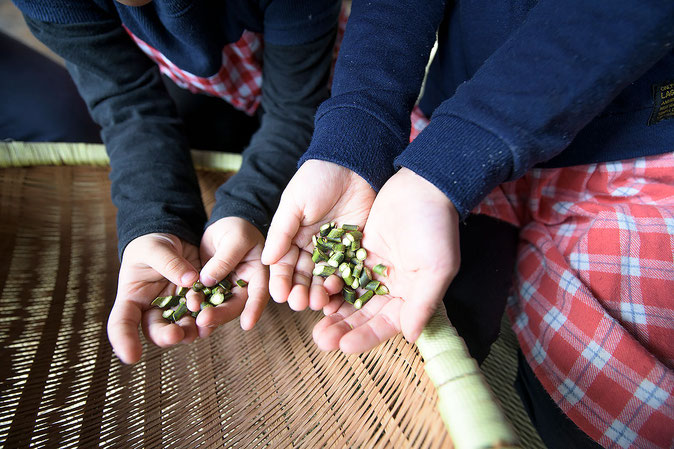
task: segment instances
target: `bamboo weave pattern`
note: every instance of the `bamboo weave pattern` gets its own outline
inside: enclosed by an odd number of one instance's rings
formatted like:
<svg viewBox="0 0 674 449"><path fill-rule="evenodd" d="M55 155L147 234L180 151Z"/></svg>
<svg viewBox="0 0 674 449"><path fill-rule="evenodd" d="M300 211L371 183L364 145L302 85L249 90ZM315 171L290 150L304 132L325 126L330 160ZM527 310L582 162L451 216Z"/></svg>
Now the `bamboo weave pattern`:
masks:
<svg viewBox="0 0 674 449"><path fill-rule="evenodd" d="M485 447L484 440L464 435L486 434L485 422L494 430L489 443L503 448L515 439L478 372L466 358L465 349L448 322L436 324L449 333L439 338L459 348L450 364L458 367L463 363L484 386L463 395L463 387L436 379L432 366L440 360L424 353L424 342L436 341L435 327L428 327L418 345L428 362L425 375L422 357L417 348L398 337L359 357L317 351L311 337L311 328L321 315L313 312L293 313L284 305L270 304L254 331L242 332L236 322L228 323L207 339L166 350L147 345L142 362L130 367L119 364L111 351L105 332L105 322L114 297L118 264L115 245L114 208L110 202L106 167L75 167L81 159L69 159L78 148L63 144L57 157L66 167L25 167L42 164L44 159L7 156L21 150L21 143L0 145L0 166L13 167L0 170L0 248L7 261L0 265L0 347L3 363L0 372L0 441L7 447L194 447L453 447ZM212 207L214 190L230 175L226 173L201 171L200 180L206 208ZM429 376L438 384L443 417L455 432L449 437L436 408L438 395ZM223 165L238 167L236 158L229 158ZM87 165L106 165L98 155L100 163L86 161Z"/></svg>

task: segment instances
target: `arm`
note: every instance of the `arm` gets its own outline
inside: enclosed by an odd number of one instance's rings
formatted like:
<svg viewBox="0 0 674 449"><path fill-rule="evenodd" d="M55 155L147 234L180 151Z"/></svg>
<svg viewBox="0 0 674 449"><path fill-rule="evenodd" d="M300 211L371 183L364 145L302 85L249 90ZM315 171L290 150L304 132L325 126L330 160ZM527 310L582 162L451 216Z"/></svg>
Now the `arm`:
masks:
<svg viewBox="0 0 674 449"><path fill-rule="evenodd" d="M260 129L254 134L248 147L244 152L241 169L216 191L216 202L208 226L223 217L235 216L247 219L265 235L281 193L295 171L298 160L308 146L313 128L313 119L316 108L328 95L328 80L335 34L335 28L309 44L281 45L265 42L263 66L262 101L263 115Z"/></svg>
<svg viewBox="0 0 674 449"><path fill-rule="evenodd" d="M368 182L377 191L394 172L393 161L409 142L410 114L419 93L428 59L436 38L436 31L443 17L445 1L435 0L422 2L374 0L366 2L354 2L336 66L331 98L320 106L316 116L315 130L311 145L300 161L300 164L310 159L318 159L336 163L353 171Z"/></svg>
<svg viewBox="0 0 674 449"><path fill-rule="evenodd" d="M263 111L261 127L254 135L248 148L244 151L242 168L216 192L216 203L201 244L201 259L205 264L200 278L207 286L231 272L249 281L246 301L237 307L208 309L198 317L197 324L206 327L221 324L241 313L241 326L248 330L255 324L268 300L268 270L260 261L265 234L284 188L295 171L298 158L305 150L311 137L315 109L328 95L328 81L336 28L336 14L327 14L315 20L328 23L327 31L307 43L288 41L282 37L288 34L287 29L272 31L265 29L265 36L269 33L278 39L265 42L263 67L262 104ZM295 32L289 36L310 38L311 34ZM292 6L280 9L284 12L293 10Z"/></svg>
<svg viewBox="0 0 674 449"><path fill-rule="evenodd" d="M118 209L119 255L124 254L119 273L117 296L108 320L108 337L117 356L125 363L134 363L140 359L142 347L138 332L139 324L149 340L162 347L208 335L212 329L197 328L192 317L184 317L176 325L167 323L162 317L159 309L151 307L150 302L154 297L175 294L175 285L189 286L198 278L199 256L197 247L205 217L198 184L189 153L173 103L165 91L157 69L135 46L117 21L109 19L66 25L42 22L26 17L27 22L36 36L66 59L71 74L93 117L103 127L102 134L111 162L112 199Z"/></svg>
<svg viewBox="0 0 674 449"><path fill-rule="evenodd" d="M102 136L111 162L112 199L118 210L117 221L120 258L128 242L140 236L151 233L167 233L175 235L193 244L198 244L205 219L199 188L186 141L173 102L165 91L157 67L138 50L118 22L112 19L68 25L42 22L26 17L27 23L37 38L66 59L68 68L95 121L102 127Z"/></svg>
<svg viewBox="0 0 674 449"><path fill-rule="evenodd" d="M429 125L395 161L396 166L404 166L427 179L447 195L463 217L499 183L517 178L537 163L549 159L566 148L581 129L607 106L620 91L646 71L669 51L674 37L674 3L665 1L601 3L578 0L562 4L551 0L542 0L531 10L525 22L483 65L470 80L458 88L456 94L437 108Z"/></svg>

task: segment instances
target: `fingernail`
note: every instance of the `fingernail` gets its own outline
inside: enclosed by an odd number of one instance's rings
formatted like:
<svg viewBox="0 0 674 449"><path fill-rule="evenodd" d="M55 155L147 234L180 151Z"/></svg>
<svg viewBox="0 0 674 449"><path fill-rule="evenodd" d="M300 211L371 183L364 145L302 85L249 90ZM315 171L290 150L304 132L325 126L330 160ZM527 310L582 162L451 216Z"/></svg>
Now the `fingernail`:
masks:
<svg viewBox="0 0 674 449"><path fill-rule="evenodd" d="M201 276L201 280L203 284L210 287L211 286L215 285L217 282L217 280L212 277L211 276L202 274Z"/></svg>
<svg viewBox="0 0 674 449"><path fill-rule="evenodd" d="M181 283L184 284L191 284L196 274L195 272L188 272L190 273L185 273L181 278Z"/></svg>

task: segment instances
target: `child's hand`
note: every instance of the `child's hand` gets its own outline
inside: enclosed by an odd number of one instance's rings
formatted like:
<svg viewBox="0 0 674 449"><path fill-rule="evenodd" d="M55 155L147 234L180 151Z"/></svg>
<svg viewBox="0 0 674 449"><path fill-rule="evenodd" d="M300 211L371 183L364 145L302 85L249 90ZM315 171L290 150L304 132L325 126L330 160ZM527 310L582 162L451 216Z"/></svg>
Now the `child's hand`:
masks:
<svg viewBox="0 0 674 449"><path fill-rule="evenodd" d="M340 290L341 281L335 276L328 278L324 287L322 278L312 275L314 264L311 258L313 249L311 238L323 223L333 221L341 225L345 223L363 226L366 220L375 197L375 192L365 180L350 170L333 163L316 160L309 160L303 164L285 189L268 233L262 260L266 265L270 265L270 278L269 291L276 302L287 302L293 310L304 310L308 306L315 311L323 308L329 301L327 290Z"/></svg>
<svg viewBox="0 0 674 449"><path fill-rule="evenodd" d="M362 352L372 348L402 331L408 341L415 341L442 298L451 281L457 273L459 266L458 215L450 200L432 184L404 167L386 183L375 200L364 231L363 246L368 252L366 263L370 266L381 263L389 267L388 277L379 279L389 288L390 294L385 296L375 296L359 310L335 296L324 310L327 316L314 327L313 336L316 343L323 350L341 350L348 353Z"/></svg>
<svg viewBox="0 0 674 449"><path fill-rule="evenodd" d="M182 342L188 343L196 339L198 332L193 318L187 315L174 324L163 318L161 310L150 304L158 296L174 295L178 286L190 287L198 278L199 257L197 248L173 235L153 233L139 237L130 242L125 249L119 273L117 296L109 317L107 327L109 340L117 356L125 363L135 363L141 358L142 349L138 329L140 323L147 339L161 347L166 347Z"/></svg>
<svg viewBox="0 0 674 449"><path fill-rule="evenodd" d="M264 244L264 237L257 228L244 219L237 217L225 217L208 226L204 234L200 248L201 260L206 263L201 271L201 283L211 287L231 273L231 281L242 279L249 283L244 289L235 286L233 290L234 296L219 306L202 310L197 317L198 329L212 329L241 315L240 321L241 327L245 330L251 329L259 319L269 299L268 287L269 277L268 268L261 263L260 258Z"/></svg>

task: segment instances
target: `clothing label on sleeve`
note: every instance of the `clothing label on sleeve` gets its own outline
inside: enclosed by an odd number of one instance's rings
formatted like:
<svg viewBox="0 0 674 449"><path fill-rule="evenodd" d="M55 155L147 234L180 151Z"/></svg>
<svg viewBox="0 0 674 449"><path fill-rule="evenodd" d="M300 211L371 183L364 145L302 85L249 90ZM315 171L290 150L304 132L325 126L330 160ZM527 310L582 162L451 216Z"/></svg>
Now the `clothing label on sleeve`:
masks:
<svg viewBox="0 0 674 449"><path fill-rule="evenodd" d="M666 119L674 118L674 81L673 81L662 84L657 84L652 86L653 97L654 101L654 107L649 119L648 125L652 125Z"/></svg>

